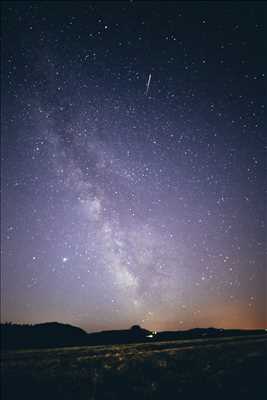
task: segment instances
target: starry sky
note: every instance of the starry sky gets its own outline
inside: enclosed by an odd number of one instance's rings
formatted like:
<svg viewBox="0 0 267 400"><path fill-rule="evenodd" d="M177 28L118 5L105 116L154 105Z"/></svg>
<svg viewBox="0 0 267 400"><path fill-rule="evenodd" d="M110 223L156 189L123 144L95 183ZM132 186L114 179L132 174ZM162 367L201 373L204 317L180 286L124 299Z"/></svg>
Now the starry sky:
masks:
<svg viewBox="0 0 267 400"><path fill-rule="evenodd" d="M156 330L171 330L213 326L225 328L266 328L266 182L265 171L266 161L264 65L264 2L69 2L4 2L2 9L2 197L1 252L2 320L23 323L57 321L77 325L89 331L126 328L134 324Z"/></svg>

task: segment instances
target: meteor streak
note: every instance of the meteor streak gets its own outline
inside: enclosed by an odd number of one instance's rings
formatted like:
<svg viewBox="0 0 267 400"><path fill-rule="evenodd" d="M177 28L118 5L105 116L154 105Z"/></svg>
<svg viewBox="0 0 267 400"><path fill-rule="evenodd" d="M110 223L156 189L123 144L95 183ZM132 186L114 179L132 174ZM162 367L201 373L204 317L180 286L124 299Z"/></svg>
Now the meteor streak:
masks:
<svg viewBox="0 0 267 400"><path fill-rule="evenodd" d="M150 85L151 78L151 74L149 74L149 75L146 87L146 93L145 93L147 96L148 92Z"/></svg>

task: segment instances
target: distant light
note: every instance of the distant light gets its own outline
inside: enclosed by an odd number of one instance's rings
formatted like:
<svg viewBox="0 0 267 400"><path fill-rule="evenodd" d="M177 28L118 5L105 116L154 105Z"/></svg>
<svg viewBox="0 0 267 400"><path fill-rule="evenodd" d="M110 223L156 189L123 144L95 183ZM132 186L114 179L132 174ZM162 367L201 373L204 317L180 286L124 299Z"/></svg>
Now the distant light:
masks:
<svg viewBox="0 0 267 400"><path fill-rule="evenodd" d="M145 337L152 338L156 335L157 335L157 331L153 331L148 335Z"/></svg>

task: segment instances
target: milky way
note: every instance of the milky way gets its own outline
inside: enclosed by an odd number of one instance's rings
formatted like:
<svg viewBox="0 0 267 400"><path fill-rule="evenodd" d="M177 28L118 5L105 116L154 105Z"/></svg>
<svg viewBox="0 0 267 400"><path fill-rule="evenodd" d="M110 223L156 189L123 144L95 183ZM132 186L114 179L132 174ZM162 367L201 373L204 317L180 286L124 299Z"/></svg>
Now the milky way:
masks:
<svg viewBox="0 0 267 400"><path fill-rule="evenodd" d="M2 319L6 321L34 323L53 320L75 324L89 330L130 327L134 322L151 329L183 329L199 326L265 328L266 284L265 178L266 144L264 130L264 72L262 56L263 38L263 3L164 3L24 2L6 2L3 7L2 209Z"/></svg>

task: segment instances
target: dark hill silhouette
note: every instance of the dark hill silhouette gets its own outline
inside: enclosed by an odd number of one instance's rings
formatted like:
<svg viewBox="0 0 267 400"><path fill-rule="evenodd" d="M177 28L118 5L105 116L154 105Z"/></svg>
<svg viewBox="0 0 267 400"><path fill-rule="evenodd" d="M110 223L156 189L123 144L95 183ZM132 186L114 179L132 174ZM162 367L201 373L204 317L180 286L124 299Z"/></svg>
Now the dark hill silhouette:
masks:
<svg viewBox="0 0 267 400"><path fill-rule="evenodd" d="M116 330L104 331L93 333L88 334L88 342L91 344L111 344L122 343L141 342L146 341L148 336L151 332L138 326L139 325L134 325L128 330Z"/></svg>
<svg viewBox="0 0 267 400"><path fill-rule="evenodd" d="M194 328L189 330L181 331L166 331L160 332L155 336L155 340L160 341L178 340L182 340L202 338L210 338L229 337L258 334L266 334L267 332L264 330L253 330L231 329L220 329L212 327L207 328Z"/></svg>
<svg viewBox="0 0 267 400"><path fill-rule="evenodd" d="M90 345L124 344L138 342L144 342L180 340L203 338L210 338L259 334L266 334L266 330L241 330L235 329L228 330L212 328L196 328L185 331L168 331L156 333L144 329L137 325L132 326L130 329L120 330L109 330L92 333L88 333L80 328L71 325L54 322L46 323L32 325L22 325L9 323L1 324L1 348L6 349L35 348L43 348Z"/></svg>
<svg viewBox="0 0 267 400"><path fill-rule="evenodd" d="M69 346L78 344L81 345L87 343L87 333L80 328L65 324L55 322L46 323L33 325L22 325L9 323L7 324L1 324L1 344L3 348L31 348L54 347Z"/></svg>
<svg viewBox="0 0 267 400"><path fill-rule="evenodd" d="M98 332L89 334L80 328L65 324L54 322L46 323L32 325L22 325L10 323L5 324L1 324L1 344L3 349L34 348L42 348L57 347L72 346L91 345L106 344L127 343L145 341L147 336L150 334L150 331L143 329L137 325L135 325L129 330L115 330Z"/></svg>

